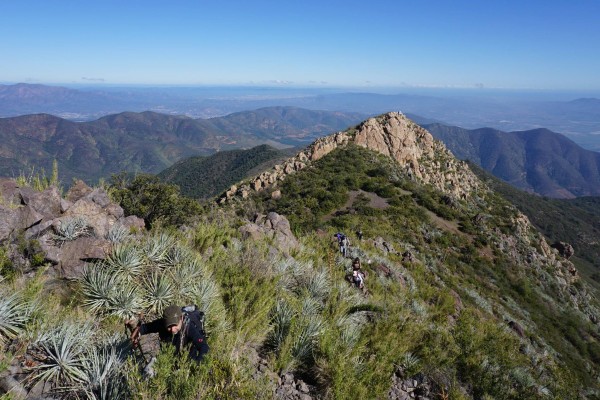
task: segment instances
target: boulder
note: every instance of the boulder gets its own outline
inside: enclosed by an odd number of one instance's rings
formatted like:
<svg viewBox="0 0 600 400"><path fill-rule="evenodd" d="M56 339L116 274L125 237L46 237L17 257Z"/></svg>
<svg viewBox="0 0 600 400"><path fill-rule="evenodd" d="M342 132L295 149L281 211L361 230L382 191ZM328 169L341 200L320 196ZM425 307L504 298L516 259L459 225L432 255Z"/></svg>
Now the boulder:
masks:
<svg viewBox="0 0 600 400"><path fill-rule="evenodd" d="M573 246L565 242L559 241L557 241L551 245L551 247L557 250L561 256L567 259L568 259L573 256L575 252Z"/></svg>
<svg viewBox="0 0 600 400"><path fill-rule="evenodd" d="M12 233L15 229L18 223L17 212L13 209L8 208L0 205L0 241L3 241L9 238Z"/></svg>
<svg viewBox="0 0 600 400"><path fill-rule="evenodd" d="M86 183L81 180L76 180L73 185L67 193L65 197L69 202L73 203L79 200L89 194L94 190L89 187Z"/></svg>
<svg viewBox="0 0 600 400"><path fill-rule="evenodd" d="M30 188L22 188L19 190L22 200L22 204L27 205L41 214L46 218L55 218L61 215L61 195L56 187L53 186L41 192L38 192Z"/></svg>
<svg viewBox="0 0 600 400"><path fill-rule="evenodd" d="M17 218L18 222L16 227L20 230L25 230L39 223L45 217L39 213L30 205L26 205L17 209Z"/></svg>
<svg viewBox="0 0 600 400"><path fill-rule="evenodd" d="M74 203L60 219L60 220L64 220L68 218L83 217L94 232L97 237L105 237L111 226L118 220L114 216L110 216L103 210L101 206L97 204L90 199L86 198L82 198Z"/></svg>
<svg viewBox="0 0 600 400"><path fill-rule="evenodd" d="M109 254L111 247L111 243L105 239L89 237L81 237L76 240L64 243L60 249L59 263L58 266L62 276L68 279L74 279L80 277L86 261L98 259L104 259Z"/></svg>
<svg viewBox="0 0 600 400"><path fill-rule="evenodd" d="M6 204L7 205L12 204L17 205L21 203L21 199L19 193L19 187L13 179L5 178L0 178L0 199L2 200L2 204Z"/></svg>

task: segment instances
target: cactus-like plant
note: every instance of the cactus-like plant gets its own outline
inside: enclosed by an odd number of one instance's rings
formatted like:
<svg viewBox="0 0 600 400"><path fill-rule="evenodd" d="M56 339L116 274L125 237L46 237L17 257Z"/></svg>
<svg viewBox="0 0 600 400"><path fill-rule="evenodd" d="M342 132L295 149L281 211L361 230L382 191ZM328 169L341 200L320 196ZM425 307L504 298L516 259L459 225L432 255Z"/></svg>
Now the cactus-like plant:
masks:
<svg viewBox="0 0 600 400"><path fill-rule="evenodd" d="M83 385L85 393L88 399L93 400L115 400L127 397L127 387L123 371L123 355L113 346L109 346L105 348L92 349L84 360L83 365L85 372L85 380Z"/></svg>
<svg viewBox="0 0 600 400"><path fill-rule="evenodd" d="M290 331L292 320L296 314L292 308L286 301L279 300L271 312L271 325L272 329L267 337L266 343L268 347L275 351L279 350Z"/></svg>
<svg viewBox="0 0 600 400"><path fill-rule="evenodd" d="M80 279L81 291L84 297L84 305L94 312L99 312L109 310L114 291L118 288L120 282L117 275L103 263L97 263L86 266Z"/></svg>
<svg viewBox="0 0 600 400"><path fill-rule="evenodd" d="M140 276L144 269L143 261L139 251L136 247L128 244L119 244L114 246L113 250L106 260L107 265L118 275L126 280L131 281Z"/></svg>
<svg viewBox="0 0 600 400"><path fill-rule="evenodd" d="M174 238L165 233L161 233L161 234L147 238L147 239L142 248L144 256L151 264L162 267L168 264L168 254L170 249L174 246L175 243Z"/></svg>
<svg viewBox="0 0 600 400"><path fill-rule="evenodd" d="M92 230L86 218L82 216L78 216L76 217L61 219L60 223L55 228L55 233L52 237L52 239L56 244L61 245L66 242L75 240L80 237L91 236Z"/></svg>
<svg viewBox="0 0 600 400"><path fill-rule="evenodd" d="M0 345L4 344L6 340L12 339L20 334L23 330L27 322L29 321L32 309L30 304L23 299L18 293L14 293L7 295L4 293L0 293Z"/></svg>
<svg viewBox="0 0 600 400"><path fill-rule="evenodd" d="M143 309L143 301L137 290L137 287L132 283L127 283L121 285L112 292L110 300L109 311L111 314L123 319L130 319L141 312Z"/></svg>
<svg viewBox="0 0 600 400"><path fill-rule="evenodd" d="M160 315L166 307L172 303L174 297L173 284L167 275L163 275L156 273L153 273L143 281L143 287L144 291L143 296L144 306L149 309L150 312L156 315Z"/></svg>
<svg viewBox="0 0 600 400"><path fill-rule="evenodd" d="M109 230L106 235L106 239L113 243L120 243L124 241L130 237L130 233L128 229L124 226L120 224L114 224Z"/></svg>
<svg viewBox="0 0 600 400"><path fill-rule="evenodd" d="M28 381L34 384L41 381L52 383L55 389L70 388L74 385L80 384L86 380L86 373L84 365L88 348L90 344L91 328L90 323L79 324L72 322L67 322L43 333L32 346L30 352L38 363L31 370Z"/></svg>

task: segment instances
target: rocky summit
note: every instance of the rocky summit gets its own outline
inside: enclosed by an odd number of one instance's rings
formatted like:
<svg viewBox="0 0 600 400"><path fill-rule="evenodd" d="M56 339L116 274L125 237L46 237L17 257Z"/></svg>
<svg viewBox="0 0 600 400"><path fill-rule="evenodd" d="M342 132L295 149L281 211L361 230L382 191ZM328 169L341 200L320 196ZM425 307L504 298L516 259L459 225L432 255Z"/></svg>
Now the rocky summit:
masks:
<svg viewBox="0 0 600 400"><path fill-rule="evenodd" d="M332 134L319 139L292 158L251 180L233 186L222 195L219 202L224 203L234 197L246 198L251 192L274 186L289 174L302 169L338 148L353 144L372 150L392 158L405 168L406 172L418 182L431 185L441 191L457 198L465 198L480 189L479 181L464 162L457 160L446 148L443 143L434 139L432 135L399 112L391 112L381 116L369 119L352 129Z"/></svg>

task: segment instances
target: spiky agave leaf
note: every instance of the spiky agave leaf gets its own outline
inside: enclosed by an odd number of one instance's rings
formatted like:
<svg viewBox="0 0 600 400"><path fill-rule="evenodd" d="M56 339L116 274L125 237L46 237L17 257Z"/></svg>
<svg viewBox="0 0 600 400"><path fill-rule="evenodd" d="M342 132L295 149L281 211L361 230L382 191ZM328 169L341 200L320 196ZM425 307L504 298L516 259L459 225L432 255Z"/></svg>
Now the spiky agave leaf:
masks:
<svg viewBox="0 0 600 400"><path fill-rule="evenodd" d="M147 238L147 239L142 248L144 256L152 265L163 267L168 264L168 260L167 255L169 251L174 245L175 241L172 237L165 233L161 233L161 234Z"/></svg>
<svg viewBox="0 0 600 400"><path fill-rule="evenodd" d="M295 365L309 364L310 359L312 358L317 338L323 330L324 326L323 322L319 315L310 315L302 319L300 329L295 334L291 350L291 354L293 357Z"/></svg>
<svg viewBox="0 0 600 400"><path fill-rule="evenodd" d="M117 223L112 226L109 230L106 235L106 239L113 243L120 243L124 241L130 237L130 233L129 229L122 225Z"/></svg>
<svg viewBox="0 0 600 400"><path fill-rule="evenodd" d="M109 346L108 347L96 348L89 352L84 360L83 365L85 373L85 384L84 384L86 396L91 400L105 400L122 399L126 397L127 393L127 387L123 371L124 364L122 355L115 346Z"/></svg>
<svg viewBox="0 0 600 400"><path fill-rule="evenodd" d="M122 319L130 319L141 312L143 309L143 301L134 283L125 282L114 290L111 294L109 306L109 312L114 315Z"/></svg>
<svg viewBox="0 0 600 400"><path fill-rule="evenodd" d="M331 286L328 274L326 270L321 270L312 273L309 278L306 287L309 293L316 299L320 301L325 301L329 296L331 290Z"/></svg>
<svg viewBox="0 0 600 400"><path fill-rule="evenodd" d="M209 313L213 307L214 303L219 297L219 292L218 285L211 279L205 277L198 282L193 286L189 299L197 305L200 310L206 313ZM186 301L185 297L183 300Z"/></svg>
<svg viewBox="0 0 600 400"><path fill-rule="evenodd" d="M106 264L119 276L130 281L135 279L142 274L144 267L142 257L138 249L132 245L128 244L118 244L115 245L111 254L106 258Z"/></svg>
<svg viewBox="0 0 600 400"><path fill-rule="evenodd" d="M114 290L118 289L120 283L117 275L103 263L98 263L94 264L89 264L84 268L83 273L80 279L81 291L85 299L83 303L85 307L89 308L93 312L100 312L109 310Z"/></svg>
<svg viewBox="0 0 600 400"><path fill-rule="evenodd" d="M92 230L86 218L82 216L78 216L76 217L61 219L60 223L55 228L55 233L52 237L55 243L62 244L68 241L72 241L80 237L88 236L91 234Z"/></svg>
<svg viewBox="0 0 600 400"><path fill-rule="evenodd" d="M180 264L194 257L191 251L187 248L176 243L168 251L166 255L166 262L172 267L178 266Z"/></svg>
<svg viewBox="0 0 600 400"><path fill-rule="evenodd" d="M175 289L180 296L184 298L189 298L193 295L195 286L203 280L202 276L204 268L197 258L191 256L180 263L170 268L168 272L174 283ZM207 279L207 276L203 279Z"/></svg>
<svg viewBox="0 0 600 400"><path fill-rule="evenodd" d="M267 337L266 342L267 346L277 352L281 347L289 333L295 313L292 307L285 300L279 300L271 312L271 327L272 329Z"/></svg>
<svg viewBox="0 0 600 400"><path fill-rule="evenodd" d="M79 385L86 381L86 373L84 365L88 347L90 346L91 328L90 323L77 323L68 321L42 334L34 344L32 353L38 364L32 368L28 380L34 384L40 381L51 382L55 388L71 388L75 385Z"/></svg>
<svg viewBox="0 0 600 400"><path fill-rule="evenodd" d="M6 340L12 339L19 335L23 330L31 315L32 308L30 303L26 301L16 292L9 295L0 292L0 345L5 343Z"/></svg>
<svg viewBox="0 0 600 400"><path fill-rule="evenodd" d="M162 314L163 310L173 302L174 296L173 284L167 275L161 274L155 272L143 280L143 300L145 307L149 309L151 313L158 315Z"/></svg>

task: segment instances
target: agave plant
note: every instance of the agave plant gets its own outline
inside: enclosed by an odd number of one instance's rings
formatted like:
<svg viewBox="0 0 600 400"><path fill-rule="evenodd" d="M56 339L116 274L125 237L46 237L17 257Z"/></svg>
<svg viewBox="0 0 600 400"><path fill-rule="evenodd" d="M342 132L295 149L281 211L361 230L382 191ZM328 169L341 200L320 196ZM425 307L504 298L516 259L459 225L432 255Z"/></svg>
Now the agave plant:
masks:
<svg viewBox="0 0 600 400"><path fill-rule="evenodd" d="M99 312L109 310L113 296L113 292L118 289L120 283L118 277L107 266L102 263L96 264L89 264L84 268L82 276L80 279L81 291L85 298L84 305L94 312Z"/></svg>
<svg viewBox="0 0 600 400"><path fill-rule="evenodd" d="M170 249L174 246L175 242L172 237L165 233L161 233L160 235L154 236L147 239L142 249L144 256L150 263L161 267L168 264L168 258L167 256Z"/></svg>
<svg viewBox="0 0 600 400"><path fill-rule="evenodd" d="M23 330L27 322L29 321L32 309L31 305L23 299L18 293L14 293L7 295L0 293L0 345L4 344L6 340L12 339L18 336Z"/></svg>
<svg viewBox="0 0 600 400"><path fill-rule="evenodd" d="M266 342L268 347L276 351L278 351L286 338L288 336L295 313L291 306L286 302L280 299L277 303L271 313L271 323L272 329L267 338Z"/></svg>
<svg viewBox="0 0 600 400"><path fill-rule="evenodd" d="M113 243L120 243L124 241L130 237L130 232L126 227L121 224L114 224L109 230L106 235L106 239Z"/></svg>
<svg viewBox="0 0 600 400"><path fill-rule="evenodd" d="M92 229L85 218L81 216L62 219L55 229L55 233L52 237L53 241L59 245L65 242L74 240L80 237L88 236L92 233Z"/></svg>
<svg viewBox="0 0 600 400"><path fill-rule="evenodd" d="M173 285L167 275L161 275L155 272L143 281L144 292L143 297L144 304L153 314L160 315L168 305L172 304L174 296Z"/></svg>
<svg viewBox="0 0 600 400"><path fill-rule="evenodd" d="M85 372L84 385L86 395L89 400L113 400L125 398L127 394L127 387L123 371L123 356L113 345L109 347L91 350L83 362L83 368Z"/></svg>
<svg viewBox="0 0 600 400"><path fill-rule="evenodd" d="M329 296L331 289L328 273L324 270L322 270L317 272L313 272L309 277L306 287L311 296L320 301L325 301Z"/></svg>
<svg viewBox="0 0 600 400"><path fill-rule="evenodd" d="M198 306L200 310L206 313L210 312L213 307L214 302L219 298L219 292L218 285L211 279L210 280L207 276L192 287L189 299L193 301Z"/></svg>
<svg viewBox="0 0 600 400"><path fill-rule="evenodd" d="M40 381L51 382L56 389L71 388L86 381L86 375L85 366L87 350L90 345L89 339L91 335L91 325L87 323L79 324L72 322L67 322L42 334L29 350L38 363L31 370L28 381L34 384Z"/></svg>
<svg viewBox="0 0 600 400"><path fill-rule="evenodd" d="M194 286L200 281L203 274L203 268L200 262L196 258L190 257L183 260L169 269L169 273L180 295L184 297L188 297L192 294Z"/></svg>
<svg viewBox="0 0 600 400"><path fill-rule="evenodd" d="M295 333L295 334L291 350L295 365L308 364L313 355L313 351L315 347L317 336L322 333L324 326L322 319L317 315L310 315L302 319L299 331Z"/></svg>
<svg viewBox="0 0 600 400"><path fill-rule="evenodd" d="M142 274L144 267L142 258L138 250L134 246L127 244L119 244L114 246L113 251L106 260L106 264L117 274L127 280L132 281Z"/></svg>
<svg viewBox="0 0 600 400"><path fill-rule="evenodd" d="M137 290L137 287L132 283L126 283L112 291L109 306L109 312L114 315L122 319L130 319L141 312L143 309L143 301Z"/></svg>

